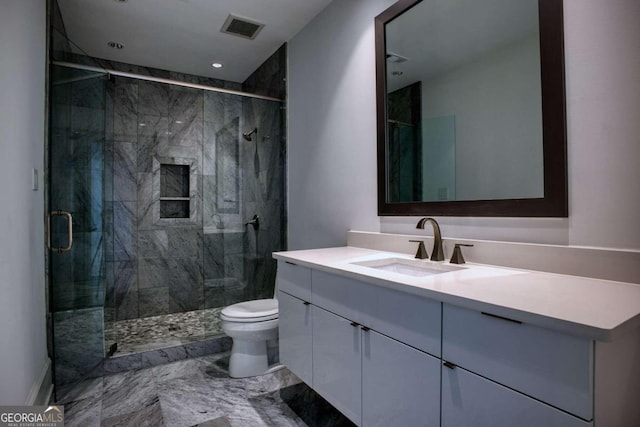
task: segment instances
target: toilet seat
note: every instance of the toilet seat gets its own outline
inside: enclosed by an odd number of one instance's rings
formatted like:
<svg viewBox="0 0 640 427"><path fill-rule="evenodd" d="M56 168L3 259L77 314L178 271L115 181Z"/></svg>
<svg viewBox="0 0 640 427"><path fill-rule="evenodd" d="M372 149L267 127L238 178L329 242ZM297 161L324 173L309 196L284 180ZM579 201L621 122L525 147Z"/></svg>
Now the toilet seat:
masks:
<svg viewBox="0 0 640 427"><path fill-rule="evenodd" d="M271 320L278 318L278 299L261 299L257 300L247 301L231 305L224 308L221 312L221 319L226 321L237 322L244 322L248 323L253 322L259 322Z"/></svg>

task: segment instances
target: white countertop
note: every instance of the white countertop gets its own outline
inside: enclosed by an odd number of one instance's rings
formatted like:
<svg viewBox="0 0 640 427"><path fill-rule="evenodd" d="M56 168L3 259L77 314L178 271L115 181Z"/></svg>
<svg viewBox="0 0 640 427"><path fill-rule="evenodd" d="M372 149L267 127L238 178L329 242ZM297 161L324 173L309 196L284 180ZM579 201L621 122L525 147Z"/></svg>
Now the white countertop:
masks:
<svg viewBox="0 0 640 427"><path fill-rule="evenodd" d="M558 274L506 268L470 263L460 265L462 270L422 277L414 277L352 264L358 262L386 258L414 259L411 255L353 247L332 248L279 252L272 254L275 259L285 261L335 274L467 308L489 312L531 324L601 341L611 341L631 330L640 334L640 285L636 284Z"/></svg>

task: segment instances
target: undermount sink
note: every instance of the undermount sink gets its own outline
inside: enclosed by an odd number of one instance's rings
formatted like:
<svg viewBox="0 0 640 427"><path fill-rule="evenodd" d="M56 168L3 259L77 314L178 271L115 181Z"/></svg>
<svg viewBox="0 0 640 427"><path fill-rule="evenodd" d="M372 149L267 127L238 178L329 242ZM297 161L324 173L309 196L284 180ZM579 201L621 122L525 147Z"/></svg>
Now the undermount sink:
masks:
<svg viewBox="0 0 640 427"><path fill-rule="evenodd" d="M410 276L420 277L427 276L461 270L464 267L459 267L446 264L437 264L427 261L398 258L388 258L377 260L354 262L352 264L380 270L393 272L399 274Z"/></svg>

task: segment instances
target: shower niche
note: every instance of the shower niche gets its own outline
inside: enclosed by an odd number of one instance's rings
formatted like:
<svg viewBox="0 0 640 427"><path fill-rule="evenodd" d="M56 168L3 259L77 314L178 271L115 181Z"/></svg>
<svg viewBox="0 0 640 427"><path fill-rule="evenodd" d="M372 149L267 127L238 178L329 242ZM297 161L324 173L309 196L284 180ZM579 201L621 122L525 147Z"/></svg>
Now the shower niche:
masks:
<svg viewBox="0 0 640 427"><path fill-rule="evenodd" d="M165 164L160 163L160 218L190 218L190 169L189 165Z"/></svg>

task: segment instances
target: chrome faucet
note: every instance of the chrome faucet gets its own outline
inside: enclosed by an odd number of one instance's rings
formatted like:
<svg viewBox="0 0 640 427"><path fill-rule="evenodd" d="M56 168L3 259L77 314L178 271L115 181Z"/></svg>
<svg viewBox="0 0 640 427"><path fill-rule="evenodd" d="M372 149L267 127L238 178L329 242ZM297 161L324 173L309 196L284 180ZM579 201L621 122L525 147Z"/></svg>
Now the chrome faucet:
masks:
<svg viewBox="0 0 640 427"><path fill-rule="evenodd" d="M429 258L433 261L444 261L444 253L442 241L441 233L439 225L435 219L431 218L421 218L418 222L416 226L417 229L424 229L425 222L430 222L432 225L434 236L434 243L431 258Z"/></svg>

